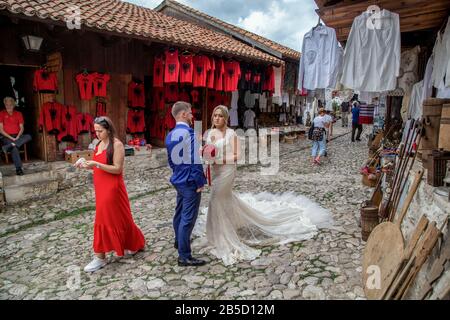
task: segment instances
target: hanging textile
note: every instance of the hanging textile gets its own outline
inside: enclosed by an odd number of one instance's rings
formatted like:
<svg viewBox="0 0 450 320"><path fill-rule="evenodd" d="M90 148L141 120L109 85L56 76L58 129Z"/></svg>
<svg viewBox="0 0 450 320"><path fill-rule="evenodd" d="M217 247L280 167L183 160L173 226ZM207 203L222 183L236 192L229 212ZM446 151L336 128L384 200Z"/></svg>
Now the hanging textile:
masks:
<svg viewBox="0 0 450 320"><path fill-rule="evenodd" d="M50 134L56 134L60 132L62 128L61 123L61 114L63 109L63 105L57 102L47 102L43 104L41 112L38 121L39 131L45 131Z"/></svg>
<svg viewBox="0 0 450 320"><path fill-rule="evenodd" d="M133 80L129 83L128 90L128 106L131 107L139 107L144 108L145 106L145 92L144 85L142 82L138 81L133 81Z"/></svg>
<svg viewBox="0 0 450 320"><path fill-rule="evenodd" d="M78 85L80 97L81 100L91 100L93 96L93 87L94 77L92 74L84 73L79 73L75 78Z"/></svg>
<svg viewBox="0 0 450 320"><path fill-rule="evenodd" d="M400 67L400 30L399 15L384 9L379 14L378 19L372 19L372 13L368 12L364 12L354 19L350 32L344 53L343 68L343 72L341 82L344 86L357 90L371 92L379 92L395 90ZM368 26L368 22L375 20L375 24Z"/></svg>
<svg viewBox="0 0 450 320"><path fill-rule="evenodd" d="M53 93L57 91L58 87L58 83L56 73L50 72L49 72L45 69L37 69L34 74L33 87L34 91L39 92ZM15 96L10 96L13 97Z"/></svg>
<svg viewBox="0 0 450 320"><path fill-rule="evenodd" d="M107 84L110 80L110 75L105 73L100 73L96 72L91 74L93 83L93 90L94 96L99 97L106 97L107 95Z"/></svg>
<svg viewBox="0 0 450 320"><path fill-rule="evenodd" d="M303 87L308 90L322 89L331 87L335 88L338 72L341 66L339 59L339 47L335 30L326 26L319 25L305 34L302 45L302 55L300 60L299 73L299 80L298 87L301 91Z"/></svg>
<svg viewBox="0 0 450 320"><path fill-rule="evenodd" d="M169 49L165 51L165 66L164 79L164 83L178 83L179 78L180 62L179 64L178 54L178 50L176 49Z"/></svg>
<svg viewBox="0 0 450 320"><path fill-rule="evenodd" d="M153 87L163 87L164 85L164 59L162 56L158 56L154 58L153 75Z"/></svg>

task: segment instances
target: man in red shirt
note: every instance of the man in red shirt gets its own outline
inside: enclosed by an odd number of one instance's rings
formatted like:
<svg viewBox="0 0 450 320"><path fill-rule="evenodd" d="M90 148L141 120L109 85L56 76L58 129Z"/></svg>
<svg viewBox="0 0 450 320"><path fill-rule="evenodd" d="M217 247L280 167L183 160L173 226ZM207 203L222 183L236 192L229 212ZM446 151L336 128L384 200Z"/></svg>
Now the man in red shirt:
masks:
<svg viewBox="0 0 450 320"><path fill-rule="evenodd" d="M22 145L30 141L31 141L31 136L27 134L23 134L24 130L24 122L22 114L18 111L14 111L15 101L12 97L7 97L3 100L6 110L0 111L0 138L2 145L3 152L11 152L13 161L15 165L17 175L23 175L22 163L20 158L19 149Z"/></svg>

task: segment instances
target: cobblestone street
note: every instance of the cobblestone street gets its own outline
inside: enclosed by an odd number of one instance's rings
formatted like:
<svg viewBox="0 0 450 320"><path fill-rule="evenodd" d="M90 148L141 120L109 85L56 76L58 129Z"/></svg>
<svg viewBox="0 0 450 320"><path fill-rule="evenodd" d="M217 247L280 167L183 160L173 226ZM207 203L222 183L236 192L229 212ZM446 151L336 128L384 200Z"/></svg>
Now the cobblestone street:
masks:
<svg viewBox="0 0 450 320"><path fill-rule="evenodd" d="M334 139L328 144L329 154L320 167L310 165L310 141L304 139L291 144L280 144L280 172L275 176L261 176L258 166L241 166L235 185L235 191L256 193L264 191L275 193L292 192L308 197L331 211L334 219L334 226L329 229L321 229L316 237L306 241L279 246L262 247L263 252L257 260L225 267L222 262L203 252L193 252L209 261L207 265L197 268L181 268L176 263L177 253L173 246L172 216L175 205L175 191L168 182L170 171L168 167L155 168L126 178L134 219L145 235L147 242L146 249L133 257L120 259L110 256L111 264L92 274L83 273L83 267L92 259L93 222L95 210L92 184L64 190L50 198L22 204L14 207L8 206L0 213L0 299L365 299L361 279L361 259L364 246L358 224L359 204L368 198L372 189L362 186L359 168L367 156L367 127L363 133L361 142L351 143L347 128L341 128L339 121L335 127ZM209 189L202 196L202 207L207 205Z"/></svg>

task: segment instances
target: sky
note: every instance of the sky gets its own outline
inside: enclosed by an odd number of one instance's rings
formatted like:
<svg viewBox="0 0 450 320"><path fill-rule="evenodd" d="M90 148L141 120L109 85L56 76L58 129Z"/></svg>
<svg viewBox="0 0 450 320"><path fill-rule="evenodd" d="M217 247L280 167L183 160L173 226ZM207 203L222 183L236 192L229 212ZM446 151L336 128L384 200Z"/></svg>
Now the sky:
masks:
<svg viewBox="0 0 450 320"><path fill-rule="evenodd" d="M313 0L177 0L177 1L222 20L267 38L281 44L301 52L301 46L304 34L317 24L318 16L314 9L318 8ZM126 0L126 1L150 8L154 8L162 2L162 0Z"/></svg>

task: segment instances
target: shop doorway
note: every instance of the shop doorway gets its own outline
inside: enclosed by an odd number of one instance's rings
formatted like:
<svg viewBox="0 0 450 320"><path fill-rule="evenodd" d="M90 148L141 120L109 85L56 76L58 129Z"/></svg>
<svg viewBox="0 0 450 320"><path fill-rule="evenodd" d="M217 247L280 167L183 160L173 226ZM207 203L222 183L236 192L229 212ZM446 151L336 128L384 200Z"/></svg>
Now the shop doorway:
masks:
<svg viewBox="0 0 450 320"><path fill-rule="evenodd" d="M10 96L16 100L16 105L15 110L19 111L23 114L25 133L32 135L33 140L27 144L27 148L28 162L38 160L40 154L36 142L39 138L38 127L38 108L34 100L33 85L33 80L35 67L16 66L6 65L0 65L0 110L4 110L3 97ZM2 154L0 165L6 165Z"/></svg>

